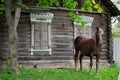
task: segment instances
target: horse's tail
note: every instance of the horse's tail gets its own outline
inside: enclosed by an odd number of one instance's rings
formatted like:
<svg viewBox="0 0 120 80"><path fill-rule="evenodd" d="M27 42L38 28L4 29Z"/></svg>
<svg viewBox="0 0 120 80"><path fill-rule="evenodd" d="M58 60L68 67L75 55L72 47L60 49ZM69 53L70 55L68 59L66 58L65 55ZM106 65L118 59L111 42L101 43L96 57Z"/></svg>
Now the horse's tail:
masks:
<svg viewBox="0 0 120 80"><path fill-rule="evenodd" d="M76 37L76 39L74 41L74 45L76 50L78 48L81 41L84 37L80 36Z"/></svg>

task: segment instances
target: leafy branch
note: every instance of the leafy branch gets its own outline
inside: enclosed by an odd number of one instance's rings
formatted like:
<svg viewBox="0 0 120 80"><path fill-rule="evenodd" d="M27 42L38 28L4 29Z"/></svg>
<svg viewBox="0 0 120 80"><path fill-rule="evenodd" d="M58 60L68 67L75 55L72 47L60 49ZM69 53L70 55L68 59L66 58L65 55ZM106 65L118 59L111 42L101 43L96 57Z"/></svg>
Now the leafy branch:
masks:
<svg viewBox="0 0 120 80"><path fill-rule="evenodd" d="M112 29L112 35L115 39L115 37L120 38L120 23L119 23L114 27Z"/></svg>
<svg viewBox="0 0 120 80"><path fill-rule="evenodd" d="M36 5L37 7L41 6L46 7L56 6L60 6L60 5L58 1L59 0L38 0L38 3Z"/></svg>
<svg viewBox="0 0 120 80"><path fill-rule="evenodd" d="M74 0L62 0L63 7L65 7L69 9L70 9L69 14L72 20L77 22L78 23L83 27L85 28L86 26L87 25L83 22L82 17L81 17L77 14L74 12L74 8L75 10L78 5L78 2ZM80 9L81 10L83 11L86 10L90 12L94 11L92 10L95 9L100 13L103 11L100 5L100 2L98 3L95 2L95 0L84 0L84 2ZM59 0L38 0L37 5L36 3L36 7L42 7L40 6L45 7L52 7L52 6L56 7L60 6ZM28 9L28 5L26 5L20 2L17 2L16 5L21 7L25 9ZM4 4L0 4L0 10L0 11L2 15L2 11L1 10L5 10L5 8ZM7 0L1 0L1 3L3 3Z"/></svg>
<svg viewBox="0 0 120 80"><path fill-rule="evenodd" d="M100 13L103 11L101 7L100 6L100 1L98 4L94 1L96 0L84 0L84 4L82 5L81 10L89 10L87 11L92 12L94 7L94 9L95 9Z"/></svg>

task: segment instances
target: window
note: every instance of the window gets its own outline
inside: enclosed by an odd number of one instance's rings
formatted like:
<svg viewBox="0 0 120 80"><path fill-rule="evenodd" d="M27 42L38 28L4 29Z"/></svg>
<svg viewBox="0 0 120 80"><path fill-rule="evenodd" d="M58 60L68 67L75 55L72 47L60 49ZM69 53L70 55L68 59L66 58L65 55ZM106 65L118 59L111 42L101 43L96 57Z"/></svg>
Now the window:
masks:
<svg viewBox="0 0 120 80"><path fill-rule="evenodd" d="M88 37L91 37L91 26L86 27L88 28L83 28L78 24L75 22L74 23L74 38L75 38L80 35L82 35L80 34L84 35Z"/></svg>
<svg viewBox="0 0 120 80"><path fill-rule="evenodd" d="M43 13L39 14L31 13L31 26L32 24L31 29L31 55L38 54L42 55L47 54L51 55L51 50L52 52L51 47L51 22L52 20L51 19L53 18L53 14L51 13Z"/></svg>
<svg viewBox="0 0 120 80"><path fill-rule="evenodd" d="M74 24L74 39L78 36L82 34L83 35L84 35L90 38L92 37L91 32L92 34L92 29L91 25L92 27L93 18L88 16L80 16L83 18L83 22L85 22L87 26L87 28L82 28L80 24L76 22L72 23ZM75 54L75 50L74 48L74 52Z"/></svg>
<svg viewBox="0 0 120 80"><path fill-rule="evenodd" d="M80 16L83 18L83 22L86 23L87 27L88 28L82 28L80 24L76 22L74 22L74 39L81 34L86 35L86 36L91 38L92 27L90 26L92 26L93 18L88 16Z"/></svg>

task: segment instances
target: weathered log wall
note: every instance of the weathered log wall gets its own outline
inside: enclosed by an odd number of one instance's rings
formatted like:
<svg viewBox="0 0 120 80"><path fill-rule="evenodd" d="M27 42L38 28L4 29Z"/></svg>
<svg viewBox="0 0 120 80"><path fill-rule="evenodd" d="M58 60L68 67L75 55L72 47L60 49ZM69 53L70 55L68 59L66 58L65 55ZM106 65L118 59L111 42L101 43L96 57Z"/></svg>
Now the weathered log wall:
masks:
<svg viewBox="0 0 120 80"><path fill-rule="evenodd" d="M30 55L30 51L31 41L31 29L30 16L29 14L21 14L20 21L18 25L18 30L17 28L18 34L18 54L21 55Z"/></svg>
<svg viewBox="0 0 120 80"><path fill-rule="evenodd" d="M31 44L31 26L30 17L30 13L22 13L20 19L20 23L19 21L17 32L18 30L18 47L19 61L23 61L40 60L73 60L74 51L74 47L73 43L74 39L74 26L73 22L68 14L68 10L57 9L53 9L49 11L54 14L54 17L52 21L51 28L51 36L52 50L52 54L51 56L47 56L43 55L42 56L38 55L32 55L30 54ZM109 25L107 21L108 21L108 19L107 14L101 14L95 13L81 12L81 11L78 13L86 15L93 17L94 17L94 21L92 27L92 31L91 33L92 35L95 30L95 28L101 24L102 24L102 27L105 33L104 36L104 40L102 52L101 56L101 60L107 60L108 58L108 56L109 50L111 46L108 39L111 39L107 37L110 35L108 34L112 34L111 33L107 26ZM10 51L9 50L8 45L8 28L5 24L4 16L0 18L0 20L2 23L2 25L0 25L0 50L3 56L6 52ZM86 57L86 59L90 59L88 58Z"/></svg>

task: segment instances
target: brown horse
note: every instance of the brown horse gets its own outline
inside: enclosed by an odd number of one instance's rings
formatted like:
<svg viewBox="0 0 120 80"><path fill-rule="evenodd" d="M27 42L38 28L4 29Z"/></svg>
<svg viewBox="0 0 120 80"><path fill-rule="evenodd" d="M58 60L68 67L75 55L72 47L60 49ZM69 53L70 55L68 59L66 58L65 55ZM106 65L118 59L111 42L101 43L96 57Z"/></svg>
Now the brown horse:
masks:
<svg viewBox="0 0 120 80"><path fill-rule="evenodd" d="M102 45L103 41L102 37L104 33L102 29L103 28L97 27L94 35L93 38L88 38L81 35L76 38L74 42L75 48L75 53L74 57L75 69L77 69L78 62L78 58L79 58L80 64L80 68L82 71L82 60L84 56L89 56L90 58L90 72L91 74L91 70L93 65L93 56L96 56L96 73L98 73L98 67L100 55L100 53L102 49ZM79 50L81 54L80 55L79 57Z"/></svg>

